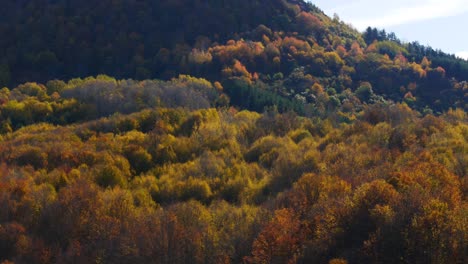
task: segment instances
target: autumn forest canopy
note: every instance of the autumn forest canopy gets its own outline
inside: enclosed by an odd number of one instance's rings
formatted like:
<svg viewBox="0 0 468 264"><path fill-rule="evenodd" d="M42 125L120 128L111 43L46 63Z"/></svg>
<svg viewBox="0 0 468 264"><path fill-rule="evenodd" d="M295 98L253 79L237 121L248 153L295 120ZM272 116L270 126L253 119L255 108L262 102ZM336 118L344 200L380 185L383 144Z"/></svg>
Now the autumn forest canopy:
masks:
<svg viewBox="0 0 468 264"><path fill-rule="evenodd" d="M160 0L112 0L90 1L66 0L6 0L0 9L0 224L0 263L427 263L466 263L468 259L468 61L415 42L405 44L395 34L371 27L361 33L336 16L331 19L312 3L299 0Z"/></svg>

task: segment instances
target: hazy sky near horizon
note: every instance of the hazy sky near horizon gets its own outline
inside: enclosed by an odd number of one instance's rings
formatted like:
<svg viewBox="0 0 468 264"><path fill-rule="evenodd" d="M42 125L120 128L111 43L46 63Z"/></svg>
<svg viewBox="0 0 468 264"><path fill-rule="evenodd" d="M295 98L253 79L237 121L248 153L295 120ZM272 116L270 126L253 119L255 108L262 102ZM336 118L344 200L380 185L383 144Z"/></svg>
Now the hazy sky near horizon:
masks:
<svg viewBox="0 0 468 264"><path fill-rule="evenodd" d="M448 53L453 53L468 60L468 34L466 30L468 26L468 0L393 0L389 1L375 0L309 0L330 16L336 13L342 21L349 23L362 32L369 26L376 27L380 29L384 29L388 32L395 32L400 39L407 42L418 41L422 44L431 46L436 49L440 49Z"/></svg>

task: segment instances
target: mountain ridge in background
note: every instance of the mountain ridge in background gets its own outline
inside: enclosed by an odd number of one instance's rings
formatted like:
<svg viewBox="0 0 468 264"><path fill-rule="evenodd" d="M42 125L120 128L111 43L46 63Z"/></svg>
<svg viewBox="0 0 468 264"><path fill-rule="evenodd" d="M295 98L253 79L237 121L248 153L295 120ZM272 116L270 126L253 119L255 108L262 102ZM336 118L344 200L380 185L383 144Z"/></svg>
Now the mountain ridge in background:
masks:
<svg viewBox="0 0 468 264"><path fill-rule="evenodd" d="M233 67L236 61L242 64L251 75L255 73L259 80L271 87L273 75L280 73L284 76L280 79L287 82L292 72L304 67L303 73L316 79L310 82L317 82L326 89L331 88L341 92L349 88L354 91L363 82L369 82L376 94L395 101L403 101L405 95L416 98L415 104L419 110L428 107L437 111L446 110L451 107L466 107L462 99L466 90L455 88L465 86L462 82L468 80L468 62L421 45L416 42L403 44L392 34L370 28L362 34L351 28L337 18L329 18L313 4L302 1L135 1L125 0L90 3L79 1L7 1L1 13L0 33L5 36L0 42L1 58L0 85L16 85L22 82L33 81L45 82L52 79L67 79L105 74L118 78L134 78L139 79L156 78L169 79L185 73L214 81L222 81L230 78L224 70ZM281 96L294 97L297 93L282 92ZM423 63L425 56L429 61Z"/></svg>

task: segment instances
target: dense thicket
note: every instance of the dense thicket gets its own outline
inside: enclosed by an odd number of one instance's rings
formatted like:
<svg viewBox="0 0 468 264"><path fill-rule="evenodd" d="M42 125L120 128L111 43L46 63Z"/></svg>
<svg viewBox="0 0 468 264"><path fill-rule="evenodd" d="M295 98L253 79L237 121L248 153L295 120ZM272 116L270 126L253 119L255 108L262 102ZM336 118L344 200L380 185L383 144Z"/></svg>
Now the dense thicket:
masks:
<svg viewBox="0 0 468 264"><path fill-rule="evenodd" d="M364 104L353 94L349 94L350 105L327 109L321 114L312 111L311 118L301 117L291 111L281 114L275 105L262 114L228 108L219 83L213 84L205 80L183 76L168 82L119 80L104 76L75 80L69 82L51 81L45 85L28 83L11 90L1 89L0 184L0 260L18 263L137 263L463 263L467 260L468 116L463 110L451 110L438 117L428 114L423 116L406 105L383 102ZM248 89L240 87L231 87L242 92ZM365 87L358 96L366 96ZM248 97L247 102L258 102Z"/></svg>

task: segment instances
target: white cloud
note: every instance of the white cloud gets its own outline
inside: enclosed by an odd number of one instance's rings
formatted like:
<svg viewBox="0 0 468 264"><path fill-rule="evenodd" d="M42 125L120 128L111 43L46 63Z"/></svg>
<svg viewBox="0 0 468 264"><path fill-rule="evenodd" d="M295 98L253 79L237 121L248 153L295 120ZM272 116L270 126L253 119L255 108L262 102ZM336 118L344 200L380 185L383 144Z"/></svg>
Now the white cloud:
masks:
<svg viewBox="0 0 468 264"><path fill-rule="evenodd" d="M379 28L395 26L415 22L439 18L455 16L468 12L468 5L465 0L414 0L412 1L404 0L382 1L368 0L351 1L350 3L333 8L332 12L351 14L342 18L346 21L350 21L354 26L360 30L364 30L368 26L379 27Z"/></svg>
<svg viewBox="0 0 468 264"><path fill-rule="evenodd" d="M460 58L467 60L468 60L468 51L463 51L461 52L457 52L455 55Z"/></svg>

